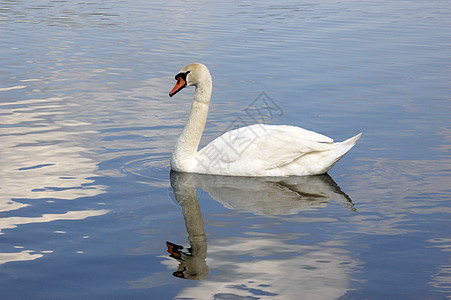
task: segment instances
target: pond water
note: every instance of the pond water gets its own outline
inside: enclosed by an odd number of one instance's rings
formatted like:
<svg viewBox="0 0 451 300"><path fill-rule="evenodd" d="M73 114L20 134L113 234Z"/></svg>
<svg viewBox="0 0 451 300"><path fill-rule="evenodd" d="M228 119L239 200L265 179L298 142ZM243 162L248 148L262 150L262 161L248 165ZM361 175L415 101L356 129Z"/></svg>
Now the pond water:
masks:
<svg viewBox="0 0 451 300"><path fill-rule="evenodd" d="M2 299L351 299L449 299L451 292L450 180L451 144L450 107L451 9L448 1L229 1L98 1L16 1L0 1L0 295ZM171 99L167 96L175 82L173 77L186 63L204 62L212 73L214 88L209 117L201 144L205 145L229 127L259 122L294 125L326 134L339 141L363 131L360 141L327 175L274 180L193 175L170 172L169 161L176 140L183 127L191 104L193 90L189 87ZM257 119L249 117L250 109L259 112Z"/></svg>

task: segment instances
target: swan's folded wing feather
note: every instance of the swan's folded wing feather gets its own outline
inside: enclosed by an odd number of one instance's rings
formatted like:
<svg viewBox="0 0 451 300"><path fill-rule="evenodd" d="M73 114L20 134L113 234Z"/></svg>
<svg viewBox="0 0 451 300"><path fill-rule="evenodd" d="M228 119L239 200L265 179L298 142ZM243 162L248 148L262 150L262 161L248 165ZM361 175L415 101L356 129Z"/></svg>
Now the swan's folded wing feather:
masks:
<svg viewBox="0 0 451 300"><path fill-rule="evenodd" d="M332 146L329 138L318 134L318 136L308 133L308 135L299 135L299 131L294 127L289 128L277 128L276 130L270 131L259 139L255 141L255 145L257 156L256 158L261 161L266 170L277 168L290 163L296 159L306 154L314 152L321 152L330 150Z"/></svg>

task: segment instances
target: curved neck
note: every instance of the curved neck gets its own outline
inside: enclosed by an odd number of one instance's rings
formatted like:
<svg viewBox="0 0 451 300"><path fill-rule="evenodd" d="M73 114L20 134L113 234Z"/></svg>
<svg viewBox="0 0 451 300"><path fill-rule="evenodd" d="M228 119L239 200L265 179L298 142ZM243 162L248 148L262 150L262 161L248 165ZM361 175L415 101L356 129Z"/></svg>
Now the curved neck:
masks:
<svg viewBox="0 0 451 300"><path fill-rule="evenodd" d="M171 161L173 169L180 171L189 171L186 168L195 156L197 152L201 137L206 123L211 95L212 89L211 77L196 86L194 98L188 120L176 144L175 150L172 157L172 161Z"/></svg>

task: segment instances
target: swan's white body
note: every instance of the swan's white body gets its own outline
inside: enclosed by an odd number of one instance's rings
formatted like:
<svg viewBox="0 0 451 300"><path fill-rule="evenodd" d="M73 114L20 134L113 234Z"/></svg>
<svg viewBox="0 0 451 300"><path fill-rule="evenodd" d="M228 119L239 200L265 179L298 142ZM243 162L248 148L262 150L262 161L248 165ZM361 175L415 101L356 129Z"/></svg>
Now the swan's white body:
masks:
<svg viewBox="0 0 451 300"><path fill-rule="evenodd" d="M360 137L361 133L343 142L333 143L332 139L324 135L293 126L285 126L257 124L232 130L221 135L198 152L198 146L206 123L212 88L211 76L207 68L202 64L195 63L184 67L176 77L178 80L176 85L169 95L172 96L186 86L195 86L196 88L190 114L184 129L177 142L171 161L171 167L174 171L207 174L237 176L295 176L314 175L326 173L337 161L351 149Z"/></svg>

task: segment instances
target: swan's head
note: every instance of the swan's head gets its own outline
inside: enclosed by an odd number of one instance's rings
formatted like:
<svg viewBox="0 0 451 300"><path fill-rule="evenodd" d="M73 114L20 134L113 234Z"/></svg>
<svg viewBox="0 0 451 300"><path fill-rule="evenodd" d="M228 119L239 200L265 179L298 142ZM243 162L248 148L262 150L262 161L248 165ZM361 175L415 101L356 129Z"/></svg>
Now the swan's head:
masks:
<svg viewBox="0 0 451 300"><path fill-rule="evenodd" d="M174 95L187 86L197 86L202 83L207 81L211 81L211 77L208 68L204 65L200 63L192 63L182 68L178 74L174 77L177 81L174 87L169 94L170 97L174 96Z"/></svg>

